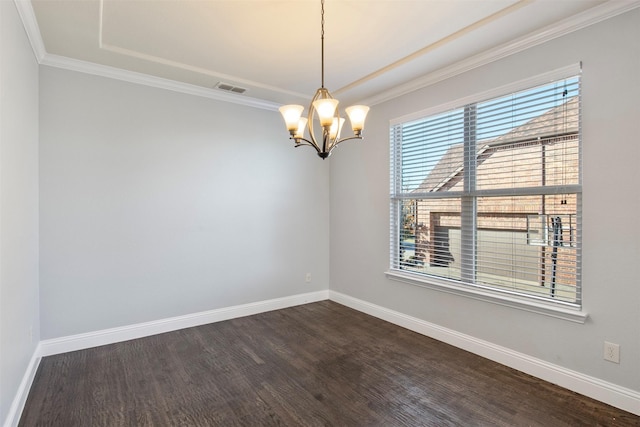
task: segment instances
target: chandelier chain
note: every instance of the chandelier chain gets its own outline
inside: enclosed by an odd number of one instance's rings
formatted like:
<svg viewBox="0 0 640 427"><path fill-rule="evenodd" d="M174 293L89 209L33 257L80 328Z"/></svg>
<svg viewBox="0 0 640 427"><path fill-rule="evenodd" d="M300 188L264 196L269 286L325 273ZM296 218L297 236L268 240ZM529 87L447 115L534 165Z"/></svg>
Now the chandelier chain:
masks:
<svg viewBox="0 0 640 427"><path fill-rule="evenodd" d="M321 0L321 87L324 88L324 0Z"/></svg>

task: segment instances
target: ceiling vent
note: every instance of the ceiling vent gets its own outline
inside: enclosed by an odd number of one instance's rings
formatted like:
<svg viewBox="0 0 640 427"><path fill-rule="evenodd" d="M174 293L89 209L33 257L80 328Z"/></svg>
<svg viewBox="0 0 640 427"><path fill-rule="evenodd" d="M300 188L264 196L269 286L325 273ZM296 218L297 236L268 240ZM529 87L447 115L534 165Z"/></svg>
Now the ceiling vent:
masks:
<svg viewBox="0 0 640 427"><path fill-rule="evenodd" d="M244 93L248 89L241 87L235 86L227 83L219 82L215 85L215 88L226 91L240 94Z"/></svg>

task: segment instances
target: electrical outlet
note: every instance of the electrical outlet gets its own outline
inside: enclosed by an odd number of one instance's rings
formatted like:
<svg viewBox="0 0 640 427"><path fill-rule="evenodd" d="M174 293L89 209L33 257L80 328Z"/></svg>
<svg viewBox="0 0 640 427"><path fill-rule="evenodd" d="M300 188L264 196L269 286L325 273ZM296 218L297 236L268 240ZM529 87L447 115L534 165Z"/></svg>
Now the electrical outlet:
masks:
<svg viewBox="0 0 640 427"><path fill-rule="evenodd" d="M604 359L616 363L620 363L620 349L618 344L611 343L604 341Z"/></svg>
<svg viewBox="0 0 640 427"><path fill-rule="evenodd" d="M305 280L306 283L311 283L312 279L311 273L306 273Z"/></svg>

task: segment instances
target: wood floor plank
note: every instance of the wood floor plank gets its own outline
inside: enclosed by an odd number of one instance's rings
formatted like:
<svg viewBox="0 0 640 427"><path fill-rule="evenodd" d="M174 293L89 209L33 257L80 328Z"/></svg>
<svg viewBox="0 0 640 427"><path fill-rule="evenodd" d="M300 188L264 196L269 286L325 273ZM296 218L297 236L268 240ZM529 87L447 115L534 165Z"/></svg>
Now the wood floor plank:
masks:
<svg viewBox="0 0 640 427"><path fill-rule="evenodd" d="M328 426L640 426L640 417L582 396L456 348L329 301L315 303L148 337L131 341L42 358L20 421L21 426Z"/></svg>

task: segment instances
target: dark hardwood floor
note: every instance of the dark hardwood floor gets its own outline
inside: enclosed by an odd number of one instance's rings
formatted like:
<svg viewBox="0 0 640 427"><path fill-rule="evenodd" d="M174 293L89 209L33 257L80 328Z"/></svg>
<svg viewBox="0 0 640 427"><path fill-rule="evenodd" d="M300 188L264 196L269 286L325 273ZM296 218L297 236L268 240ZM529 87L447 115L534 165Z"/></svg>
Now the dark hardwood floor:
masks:
<svg viewBox="0 0 640 427"><path fill-rule="evenodd" d="M20 426L454 426L640 426L639 417L566 390L493 362L329 301L315 303L207 325L106 346L47 357L42 360L20 421Z"/></svg>

